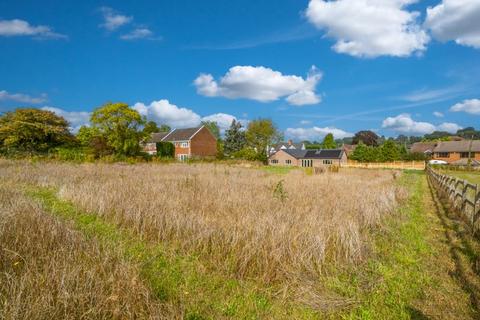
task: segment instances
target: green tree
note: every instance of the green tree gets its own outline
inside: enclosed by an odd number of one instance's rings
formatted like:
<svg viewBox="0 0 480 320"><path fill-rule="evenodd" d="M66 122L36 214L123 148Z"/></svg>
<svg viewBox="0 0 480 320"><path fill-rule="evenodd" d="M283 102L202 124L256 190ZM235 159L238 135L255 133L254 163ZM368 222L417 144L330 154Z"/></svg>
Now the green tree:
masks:
<svg viewBox="0 0 480 320"><path fill-rule="evenodd" d="M361 140L361 142L368 146L377 146L379 138L377 134L372 131L368 130L364 130L356 133L352 141L353 144L359 144Z"/></svg>
<svg viewBox="0 0 480 320"><path fill-rule="evenodd" d="M202 125L209 129L212 134L214 135L217 140L220 140L221 138L220 134L220 130L218 126L217 122L213 121L202 121L201 124Z"/></svg>
<svg viewBox="0 0 480 320"><path fill-rule="evenodd" d="M114 152L113 147L109 146L106 138L97 127L92 127L82 126L79 130L77 134L77 138L80 143L83 147L87 148L89 153L93 154L95 158L97 158L108 155L112 154Z"/></svg>
<svg viewBox="0 0 480 320"><path fill-rule="evenodd" d="M175 146L170 142L157 142L156 145L157 152L157 156L165 158L173 158L175 154Z"/></svg>
<svg viewBox="0 0 480 320"><path fill-rule="evenodd" d="M390 161L399 160L400 158L400 151L397 145L393 140L389 139L384 142L384 144L379 148L381 148L381 152L380 153L381 159L378 160L382 161Z"/></svg>
<svg viewBox="0 0 480 320"><path fill-rule="evenodd" d="M267 157L267 146L278 142L282 140L283 136L277 129L271 119L257 119L249 122L246 133L245 134L248 146L256 150L257 154Z"/></svg>
<svg viewBox="0 0 480 320"><path fill-rule="evenodd" d="M322 144L322 148L325 149L335 149L337 146L335 142L333 134L330 133L325 136L323 141Z"/></svg>
<svg viewBox="0 0 480 320"><path fill-rule="evenodd" d="M94 127L99 129L103 137L105 137L109 146L113 149L116 154L129 156L136 155L140 150L139 142L144 134L138 129L145 124L145 121L137 111L130 108L127 104L121 103L108 103L94 110L91 117L91 122Z"/></svg>
<svg viewBox="0 0 480 320"><path fill-rule="evenodd" d="M152 133L156 133L160 132L160 128L158 126L156 122L152 121L148 121L144 126L143 131L143 133L145 137L150 137Z"/></svg>
<svg viewBox="0 0 480 320"><path fill-rule="evenodd" d="M162 124L159 129L159 132L169 132L171 131L171 127L165 124Z"/></svg>
<svg viewBox="0 0 480 320"><path fill-rule="evenodd" d="M245 133L242 129L242 124L234 119L231 124L230 128L225 132L224 151L226 155L231 155L236 152L244 148L246 144L246 140Z"/></svg>
<svg viewBox="0 0 480 320"><path fill-rule="evenodd" d="M53 112L31 108L19 108L12 112L7 112L0 117L0 148L6 151L39 152L45 152L53 148L75 142L74 137L69 131L69 123L62 117L57 115Z"/></svg>

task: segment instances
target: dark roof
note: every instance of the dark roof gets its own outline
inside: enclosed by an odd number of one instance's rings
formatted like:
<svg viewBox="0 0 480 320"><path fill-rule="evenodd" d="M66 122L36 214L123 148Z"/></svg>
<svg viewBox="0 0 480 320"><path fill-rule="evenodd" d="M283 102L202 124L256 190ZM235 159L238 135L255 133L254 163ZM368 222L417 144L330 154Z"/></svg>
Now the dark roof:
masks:
<svg viewBox="0 0 480 320"><path fill-rule="evenodd" d="M162 141L186 141L191 139L202 127L195 127L193 128L177 129L173 129L170 133L163 138Z"/></svg>
<svg viewBox="0 0 480 320"><path fill-rule="evenodd" d="M344 151L341 149L321 149L319 150L308 150L304 157L304 158L309 159L340 159L342 156Z"/></svg>
<svg viewBox="0 0 480 320"><path fill-rule="evenodd" d="M414 153L418 153L433 152L434 149L437 144L437 142L415 142L417 143L413 143L410 149L410 152Z"/></svg>
<svg viewBox="0 0 480 320"><path fill-rule="evenodd" d="M285 152L296 158L296 159L303 158L307 152L307 150L295 149L280 149L280 150Z"/></svg>
<svg viewBox="0 0 480 320"><path fill-rule="evenodd" d="M284 147L287 149L291 149L289 148L296 149L300 149L304 148L304 144L303 143L285 142L279 142L281 143L274 144L270 147L273 148L277 151L281 149L280 148Z"/></svg>
<svg viewBox="0 0 480 320"><path fill-rule="evenodd" d="M341 149L332 149L310 150L287 149L286 149L281 150L289 154L297 159L341 159L342 156L344 151Z"/></svg>
<svg viewBox="0 0 480 320"><path fill-rule="evenodd" d="M434 148L434 152L469 152L467 151L476 152L480 152L480 140L464 140L462 141L444 141L438 142L437 146Z"/></svg>
<svg viewBox="0 0 480 320"><path fill-rule="evenodd" d="M148 143L154 143L161 142L164 137L169 133L167 132L160 132L158 133L153 133L150 138L150 139L147 140Z"/></svg>

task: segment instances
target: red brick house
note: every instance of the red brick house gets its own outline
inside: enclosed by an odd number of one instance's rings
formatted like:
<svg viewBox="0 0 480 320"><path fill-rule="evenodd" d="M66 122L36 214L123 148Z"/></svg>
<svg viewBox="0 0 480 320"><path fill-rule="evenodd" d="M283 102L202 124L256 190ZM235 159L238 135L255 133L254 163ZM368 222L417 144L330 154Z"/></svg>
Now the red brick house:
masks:
<svg viewBox="0 0 480 320"><path fill-rule="evenodd" d="M433 150L433 159L446 161L448 163L454 165L467 165L469 161L474 165L480 165L480 140L463 140L461 141L442 141L437 143Z"/></svg>
<svg viewBox="0 0 480 320"><path fill-rule="evenodd" d="M178 129L174 129L169 132L154 133L148 141L144 145L143 150L151 155L156 154L156 143L161 142L169 142L175 145L175 158L182 161L191 158L198 158L215 157L217 153L217 140L207 127L201 125L201 127Z"/></svg>

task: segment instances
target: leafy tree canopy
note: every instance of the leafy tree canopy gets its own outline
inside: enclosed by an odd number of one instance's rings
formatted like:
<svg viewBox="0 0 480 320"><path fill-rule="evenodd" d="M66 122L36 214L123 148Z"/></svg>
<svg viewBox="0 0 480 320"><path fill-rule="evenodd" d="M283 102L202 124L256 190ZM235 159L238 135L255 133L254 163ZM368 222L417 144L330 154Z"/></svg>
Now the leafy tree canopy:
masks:
<svg viewBox="0 0 480 320"><path fill-rule="evenodd" d="M149 137L152 133L156 133L160 132L160 129L155 121L149 121L144 125L143 132L145 136L145 137Z"/></svg>
<svg viewBox="0 0 480 320"><path fill-rule="evenodd" d="M333 134L330 133L326 135L322 143L322 148L325 149L335 149L337 146L335 142Z"/></svg>
<svg viewBox="0 0 480 320"><path fill-rule="evenodd" d="M378 144L379 137L375 132L368 130L364 130L356 133L352 141L353 144L359 144L360 141L364 143L365 145L370 146L377 146Z"/></svg>
<svg viewBox="0 0 480 320"><path fill-rule="evenodd" d="M246 143L245 131L242 130L242 126L240 122L239 122L234 119L231 124L230 128L225 132L224 151L226 155L231 155L236 152L239 151L245 147Z"/></svg>
<svg viewBox="0 0 480 320"><path fill-rule="evenodd" d="M275 143L277 143L283 139L283 135L278 131L271 119L257 119L249 122L248 127L246 132L246 136L247 144L252 148L256 149L257 153L266 154L266 150L268 145Z"/></svg>
<svg viewBox="0 0 480 320"><path fill-rule="evenodd" d="M105 137L108 144L113 149L116 154L129 156L136 155L140 150L139 142L143 135L143 133L139 131L139 128L145 124L145 121L137 111L130 108L127 104L121 103L108 103L98 108L92 113L91 120L92 125L100 130L101 134Z"/></svg>
<svg viewBox="0 0 480 320"><path fill-rule="evenodd" d="M31 108L19 108L12 112L7 112L0 117L0 147L5 150L14 150L32 152L44 152L55 147L74 142L74 137L69 131L69 123L62 117L57 115L53 112Z"/></svg>

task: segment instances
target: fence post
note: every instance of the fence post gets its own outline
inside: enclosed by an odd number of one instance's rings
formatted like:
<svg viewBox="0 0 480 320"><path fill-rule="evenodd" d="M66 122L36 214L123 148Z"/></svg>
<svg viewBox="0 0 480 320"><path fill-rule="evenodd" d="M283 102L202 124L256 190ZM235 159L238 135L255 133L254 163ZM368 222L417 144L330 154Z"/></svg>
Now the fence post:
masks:
<svg viewBox="0 0 480 320"><path fill-rule="evenodd" d="M480 199L480 193L478 189L478 184L476 184L475 187L473 200L474 204L473 207L472 222L472 226L473 234L475 234L476 230L477 211L477 203ZM479 210L480 212L480 207Z"/></svg>

